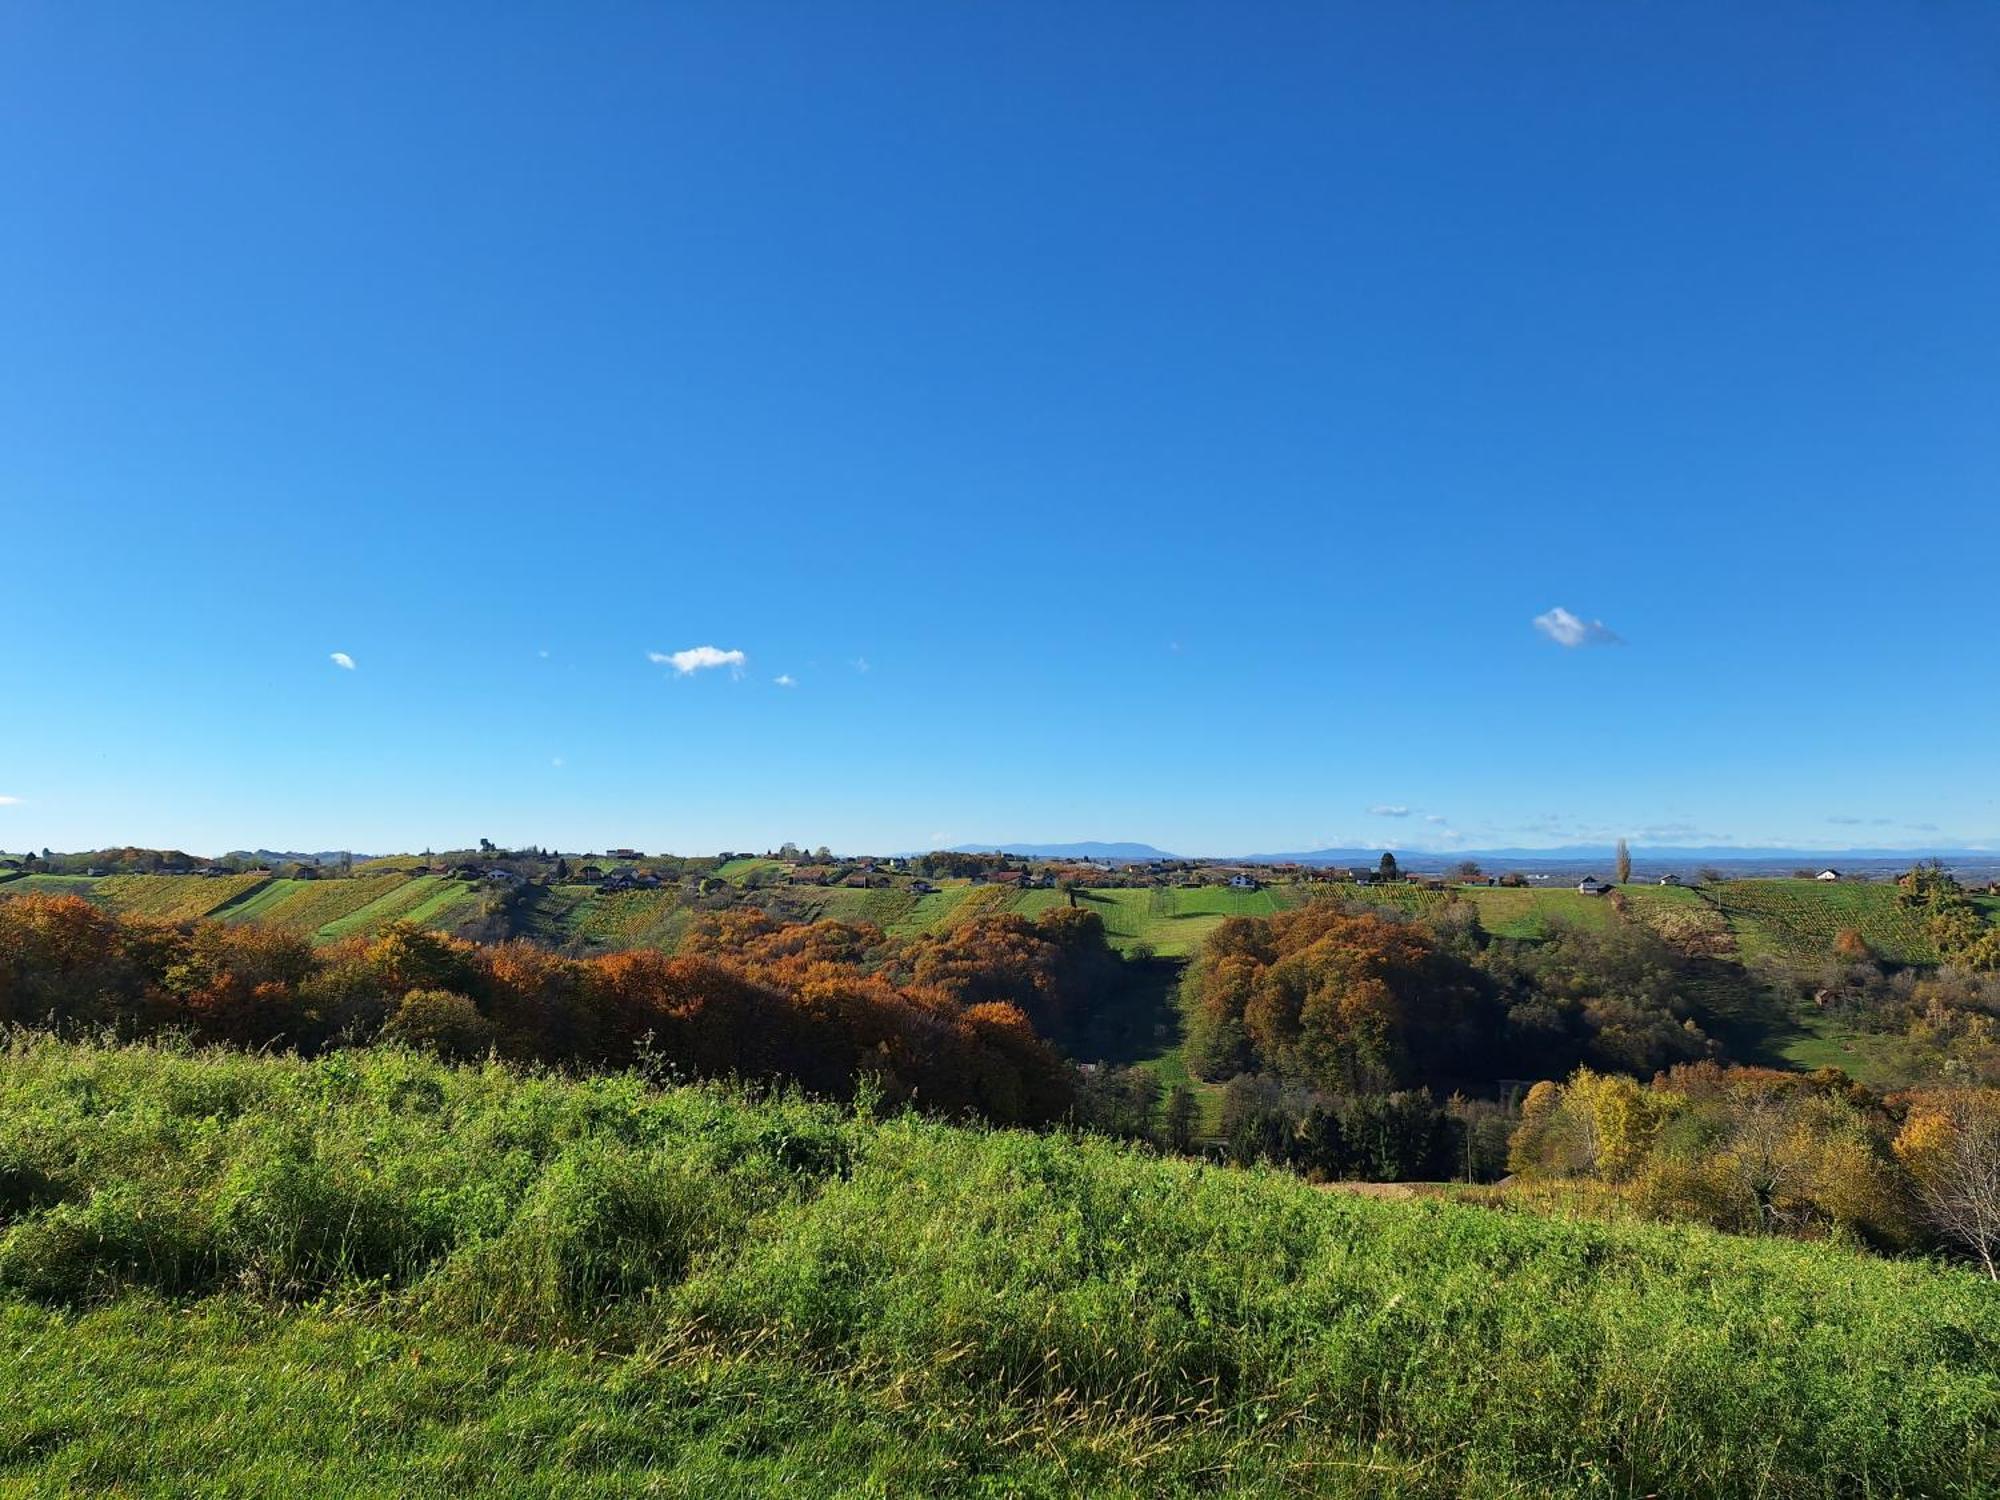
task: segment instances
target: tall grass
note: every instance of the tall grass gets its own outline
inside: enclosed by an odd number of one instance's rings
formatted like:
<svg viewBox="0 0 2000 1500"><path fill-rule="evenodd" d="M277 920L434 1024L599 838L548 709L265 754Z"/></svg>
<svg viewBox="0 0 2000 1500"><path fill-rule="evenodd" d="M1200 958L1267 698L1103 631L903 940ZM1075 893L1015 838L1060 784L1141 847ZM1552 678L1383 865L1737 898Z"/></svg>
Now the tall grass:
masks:
<svg viewBox="0 0 2000 1500"><path fill-rule="evenodd" d="M0 1065L0 1359L13 1399L0 1404L0 1489L562 1493L1163 1494L1840 1496L1993 1494L2000 1485L2000 1294L1969 1275L1825 1248L1322 1193L1291 1178L1153 1160L1107 1143L869 1119L791 1098L444 1066L387 1050L304 1062L14 1038Z"/></svg>

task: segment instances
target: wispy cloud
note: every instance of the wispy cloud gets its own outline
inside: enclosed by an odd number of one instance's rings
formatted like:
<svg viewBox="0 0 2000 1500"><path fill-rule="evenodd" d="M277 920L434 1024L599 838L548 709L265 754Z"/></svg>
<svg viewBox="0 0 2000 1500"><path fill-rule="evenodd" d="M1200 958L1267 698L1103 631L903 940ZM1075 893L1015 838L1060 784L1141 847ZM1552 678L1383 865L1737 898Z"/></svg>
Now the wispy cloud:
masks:
<svg viewBox="0 0 2000 1500"><path fill-rule="evenodd" d="M781 673L773 679L774 685L785 688L790 688L796 686L796 679L788 673Z"/></svg>
<svg viewBox="0 0 2000 1500"><path fill-rule="evenodd" d="M865 656L855 658L851 664L857 673L867 674L871 669L871 664Z"/></svg>
<svg viewBox="0 0 2000 1500"><path fill-rule="evenodd" d="M356 669L356 664L354 660L348 653L341 651L331 652L329 658L333 664L342 669L352 671Z"/></svg>
<svg viewBox="0 0 2000 1500"><path fill-rule="evenodd" d="M1586 646L1623 644L1622 639L1601 620L1586 621L1565 608L1558 606L1533 618L1533 627L1549 639L1566 648L1574 648Z"/></svg>
<svg viewBox="0 0 2000 1500"><path fill-rule="evenodd" d="M1444 815L1434 814L1427 814L1425 820L1429 823L1437 825L1443 825L1449 821Z"/></svg>
<svg viewBox="0 0 2000 1500"><path fill-rule="evenodd" d="M7 795L0 795L0 806L13 806L22 805L23 799L17 796Z"/></svg>
<svg viewBox="0 0 2000 1500"><path fill-rule="evenodd" d="M671 666L678 675L686 676L702 670L727 667L740 672L748 659L742 650L724 650L711 645L704 645L668 653L653 651L647 653L648 660L655 664Z"/></svg>
<svg viewBox="0 0 2000 1500"><path fill-rule="evenodd" d="M1408 806L1400 805L1377 804L1368 808L1368 812L1374 816L1394 818L1403 818L1410 815L1411 810Z"/></svg>

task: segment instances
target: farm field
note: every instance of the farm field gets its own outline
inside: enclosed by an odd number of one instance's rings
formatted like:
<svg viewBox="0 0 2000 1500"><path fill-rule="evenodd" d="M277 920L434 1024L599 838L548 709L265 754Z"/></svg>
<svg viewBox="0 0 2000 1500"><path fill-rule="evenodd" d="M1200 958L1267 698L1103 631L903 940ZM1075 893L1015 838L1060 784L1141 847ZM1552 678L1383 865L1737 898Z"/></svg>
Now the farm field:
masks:
<svg viewBox="0 0 2000 1500"><path fill-rule="evenodd" d="M103 878L97 885L97 897L120 913L176 922L200 919L257 889L267 877L247 874L212 878L191 876L112 876Z"/></svg>
<svg viewBox="0 0 2000 1500"><path fill-rule="evenodd" d="M716 876L739 886L749 879L760 874L780 879L789 867L778 859L754 858L742 858L728 861L716 868Z"/></svg>
<svg viewBox="0 0 2000 1500"><path fill-rule="evenodd" d="M17 1494L630 1495L1332 1496L1346 1500L1472 1496L1990 1496L2000 1478L2000 1301L1972 1274L1815 1245L1322 1190L1286 1175L1169 1161L1095 1140L969 1129L701 1086L656 1090L631 1074L577 1080L441 1065L385 1048L314 1061L14 1039L0 1077L0 1156L25 1192L0 1231L1 1489Z"/></svg>
<svg viewBox="0 0 2000 1500"><path fill-rule="evenodd" d="M1938 963L1939 953L1926 932L1922 914L1901 905L1897 888L1886 884L1823 883L1794 879L1730 881L1715 886L1716 897L1746 959L1763 954L1806 960L1828 957L1842 928L1855 928L1878 956L1891 962L1925 964Z"/></svg>
<svg viewBox="0 0 2000 1500"><path fill-rule="evenodd" d="M436 926L450 926L449 917L469 915L478 898L474 887L443 877L388 874L337 879L273 879L235 903L213 913L218 919L234 923L252 922L273 926L322 941L367 934L398 920L413 920Z"/></svg>
<svg viewBox="0 0 2000 1500"><path fill-rule="evenodd" d="M119 912L181 922L199 918L267 922L323 940L370 933L400 919L451 931L478 917L493 891L446 877L385 871L342 879L294 880L255 876L140 875L103 877L26 875L0 880L0 893L75 893ZM1415 885L1359 886L1324 883L1243 891L1225 887L1097 889L1079 893L1081 904L1101 916L1112 944L1128 954L1146 944L1161 958L1184 959L1228 915L1265 915L1319 896L1420 915L1451 899L1471 900L1489 933L1531 940L1545 935L1552 920L1601 926L1613 919L1610 902L1567 889L1455 886L1449 893ZM1892 886L1758 879L1723 883L1709 890L1633 885L1622 888L1626 902L1640 919L1670 911L1717 914L1745 959L1764 954L1807 960L1825 957L1842 928L1856 927L1881 959L1897 963L1936 963L1920 914L1903 909ZM746 898L788 917L873 922L893 934L934 932L982 914L1013 911L1031 917L1068 900L1061 891L953 883L921 897L899 887L876 889L777 885L746 892ZM675 888L614 892L579 884L531 887L513 912L521 935L555 946L576 945L596 950L643 945L673 947L688 919ZM2000 899L1973 897L1990 922L2000 915ZM741 875L769 861L736 861Z"/></svg>
<svg viewBox="0 0 2000 1500"><path fill-rule="evenodd" d="M605 951L637 947L654 947L670 951L676 948L689 917L673 888L606 891L592 885L553 886L530 894L527 903L529 935L555 946L571 945L586 951Z"/></svg>

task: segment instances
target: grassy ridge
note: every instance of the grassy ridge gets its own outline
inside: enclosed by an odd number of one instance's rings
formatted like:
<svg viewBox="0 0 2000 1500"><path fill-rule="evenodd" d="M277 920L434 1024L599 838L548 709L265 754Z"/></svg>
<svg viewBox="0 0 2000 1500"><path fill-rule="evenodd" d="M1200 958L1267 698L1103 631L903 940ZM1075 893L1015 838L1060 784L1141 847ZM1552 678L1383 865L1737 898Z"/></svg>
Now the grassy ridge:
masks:
<svg viewBox="0 0 2000 1500"><path fill-rule="evenodd" d="M15 1041L0 1068L0 1346L10 1398L0 1405L0 1486L14 1492L763 1494L1728 1495L1983 1495L2000 1481L2000 1297L1972 1276L1808 1246L1327 1194L1292 1179L1151 1160L1102 1143L869 1120L794 1101L751 1102L716 1089L651 1090L630 1075L576 1082L443 1067L391 1052L301 1061Z"/></svg>

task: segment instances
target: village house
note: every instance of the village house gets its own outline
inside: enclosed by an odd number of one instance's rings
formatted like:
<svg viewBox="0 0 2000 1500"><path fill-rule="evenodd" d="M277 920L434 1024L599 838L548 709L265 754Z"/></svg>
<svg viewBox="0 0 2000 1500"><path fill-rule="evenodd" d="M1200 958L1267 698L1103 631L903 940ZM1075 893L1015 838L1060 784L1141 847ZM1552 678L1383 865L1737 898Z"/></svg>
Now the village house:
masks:
<svg viewBox="0 0 2000 1500"><path fill-rule="evenodd" d="M1255 890L1260 888L1261 882L1253 875L1243 872L1239 872L1230 876L1228 884L1232 889L1247 890Z"/></svg>
<svg viewBox="0 0 2000 1500"><path fill-rule="evenodd" d="M1576 887L1578 893L1593 896L1600 896L1608 893L1614 889L1613 885L1593 875L1583 877Z"/></svg>
<svg viewBox="0 0 2000 1500"><path fill-rule="evenodd" d="M1821 882L1838 882L1843 878L1840 872L1832 867L1820 871L1814 878Z"/></svg>

